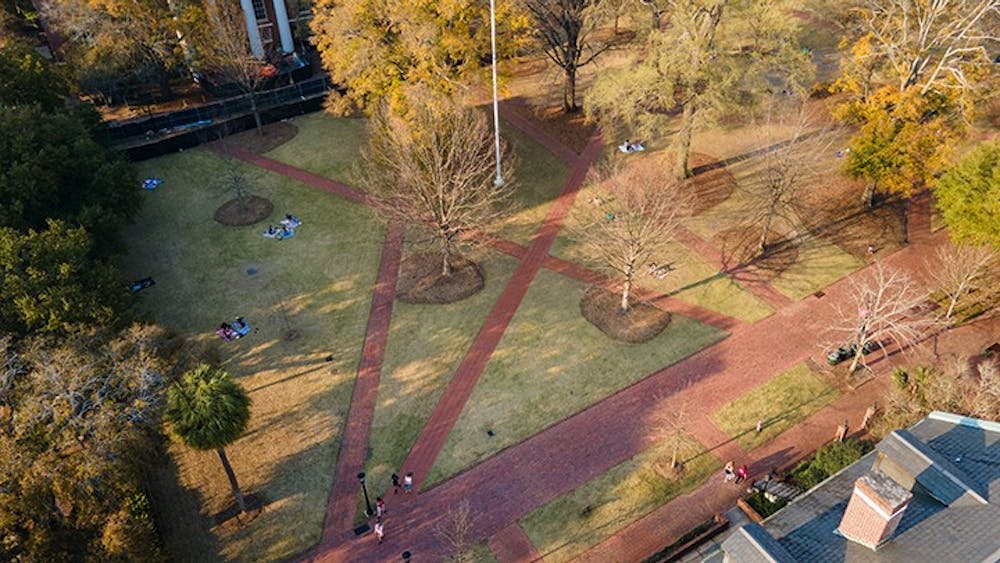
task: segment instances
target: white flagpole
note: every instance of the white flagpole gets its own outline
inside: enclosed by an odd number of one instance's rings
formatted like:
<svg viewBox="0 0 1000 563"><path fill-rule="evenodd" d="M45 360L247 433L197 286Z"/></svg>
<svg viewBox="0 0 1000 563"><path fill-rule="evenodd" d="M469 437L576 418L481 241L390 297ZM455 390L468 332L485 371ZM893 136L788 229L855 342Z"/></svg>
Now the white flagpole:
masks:
<svg viewBox="0 0 1000 563"><path fill-rule="evenodd" d="M501 158L499 124L497 74L496 41L495 6L495 0L490 0L491 40L492 62L493 109L495 141L496 175L494 183L498 187L504 184L501 168Z"/></svg>

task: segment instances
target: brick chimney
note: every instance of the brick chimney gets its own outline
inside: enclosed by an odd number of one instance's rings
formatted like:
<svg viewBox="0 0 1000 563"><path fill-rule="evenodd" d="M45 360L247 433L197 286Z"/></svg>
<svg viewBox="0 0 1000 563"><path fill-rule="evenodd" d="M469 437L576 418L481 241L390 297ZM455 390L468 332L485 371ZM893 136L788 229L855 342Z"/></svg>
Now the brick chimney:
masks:
<svg viewBox="0 0 1000 563"><path fill-rule="evenodd" d="M854 490L838 529L841 534L850 540L874 550L892 537L912 497L912 493L880 471L872 471L856 480Z"/></svg>

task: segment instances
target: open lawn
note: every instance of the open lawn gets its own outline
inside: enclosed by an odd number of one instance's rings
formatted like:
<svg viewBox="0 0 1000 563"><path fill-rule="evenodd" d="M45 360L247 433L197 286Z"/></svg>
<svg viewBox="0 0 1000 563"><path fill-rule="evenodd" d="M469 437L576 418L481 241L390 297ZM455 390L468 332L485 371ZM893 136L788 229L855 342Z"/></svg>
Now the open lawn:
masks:
<svg viewBox="0 0 1000 563"><path fill-rule="evenodd" d="M863 266L863 261L845 252L835 245L821 238L804 237L797 244L798 259L778 274L771 282L772 287L793 300L798 300L826 287Z"/></svg>
<svg viewBox="0 0 1000 563"><path fill-rule="evenodd" d="M246 527L221 524L210 528L213 516L233 504L228 483L215 452L195 452L177 444L170 447L182 491L162 479L154 494L166 545L175 559L197 561L217 559L268 561L285 559L317 542L320 533L361 346L383 237L382 228L360 207L276 175L247 169L256 182L252 192L274 201L273 224L288 211L304 221L294 238L278 241L260 236L267 222L249 227L225 227L211 219L213 211L231 196L213 187L211 179L221 177L226 166L221 157L201 148L140 163L140 173L162 177L165 183L154 192L145 192L143 210L125 235L129 251L123 269L135 278L152 276L158 284L140 294L139 308L152 319L191 340L215 348L221 366L231 371L253 400L249 430L227 450L244 491L264 500L264 511ZM223 321L229 321L243 315L254 329L249 336L234 342L220 342L212 331ZM289 328L298 332L297 339L284 339Z"/></svg>
<svg viewBox="0 0 1000 563"><path fill-rule="evenodd" d="M298 134L289 141L268 152L265 156L340 182L353 185L353 168L367 139L367 120L358 118L336 118L325 112L317 112L290 119L290 123L298 128Z"/></svg>
<svg viewBox="0 0 1000 563"><path fill-rule="evenodd" d="M638 345L613 341L584 319L579 310L579 300L585 288L583 284L542 270L535 279L435 463L427 482L435 483L481 461L645 377L654 371L674 363L723 338L727 333L676 314L666 330L651 341Z"/></svg>
<svg viewBox="0 0 1000 563"><path fill-rule="evenodd" d="M820 379L804 364L799 364L782 374L740 396L710 415L711 420L723 431L736 440L745 451L750 451L766 443L836 398L840 393ZM758 420L763 421L763 430L759 433L755 432Z"/></svg>
<svg viewBox="0 0 1000 563"><path fill-rule="evenodd" d="M481 253L477 258L486 275L486 285L480 293L459 302L445 305L415 305L397 301L394 305L386 353L379 382L378 397L369 443L367 467L370 494L377 496L389 490L393 471L399 473L402 464L459 364L517 264L516 260L497 253ZM359 497L359 509L363 509L363 498Z"/></svg>
<svg viewBox="0 0 1000 563"><path fill-rule="evenodd" d="M646 450L532 512L520 520L519 524L547 562L569 561L643 516L681 494L695 488L721 467L720 463L703 449L693 437L683 436L678 458L684 462L684 472L675 477L669 467L674 444L665 440Z"/></svg>

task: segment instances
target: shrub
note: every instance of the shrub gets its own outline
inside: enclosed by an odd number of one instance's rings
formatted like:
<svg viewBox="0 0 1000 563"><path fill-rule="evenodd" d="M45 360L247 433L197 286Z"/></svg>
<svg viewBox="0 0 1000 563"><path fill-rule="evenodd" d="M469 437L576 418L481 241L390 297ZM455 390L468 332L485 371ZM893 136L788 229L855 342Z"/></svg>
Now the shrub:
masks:
<svg viewBox="0 0 1000 563"><path fill-rule="evenodd" d="M782 509L789 502L780 498L773 502L768 499L762 491L757 491L745 498L745 500L762 518L766 518Z"/></svg>
<svg viewBox="0 0 1000 563"><path fill-rule="evenodd" d="M811 460L800 463L793 471L789 478L794 485L804 490L809 490L821 482L857 460L873 449L873 444L867 441L852 438L841 442L834 442L820 448Z"/></svg>

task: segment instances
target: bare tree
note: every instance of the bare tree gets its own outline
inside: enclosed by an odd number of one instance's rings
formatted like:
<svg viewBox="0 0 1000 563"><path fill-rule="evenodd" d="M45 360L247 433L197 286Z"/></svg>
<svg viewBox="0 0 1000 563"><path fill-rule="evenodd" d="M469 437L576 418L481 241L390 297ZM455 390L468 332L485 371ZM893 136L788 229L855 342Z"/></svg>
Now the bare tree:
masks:
<svg viewBox="0 0 1000 563"><path fill-rule="evenodd" d="M217 180L217 184L220 191L233 194L237 202L238 211L241 217L245 217L246 213L246 204L251 195L251 190L253 186L253 179L250 178L243 167L233 160L228 160L224 171L221 177Z"/></svg>
<svg viewBox="0 0 1000 563"><path fill-rule="evenodd" d="M747 224L759 226L760 230L757 246L762 254L766 251L769 237L773 232L776 222L782 222L798 226L801 221L794 208L801 187L818 178L824 171L819 165L822 156L829 151L832 141L829 128L814 128L811 124L811 116L801 103L789 119L782 119L771 114L761 128L763 145L768 147L761 156L758 171L749 177L746 186L748 196L744 217ZM782 140L777 139L771 131L775 125L792 125L791 137ZM772 111L781 111L780 107Z"/></svg>
<svg viewBox="0 0 1000 563"><path fill-rule="evenodd" d="M576 102L577 72L580 68L592 62L602 53L610 48L610 44L592 43L590 37L594 29L594 18L592 12L595 6L595 0L523 0L526 8L532 16L537 34L547 58L564 72L563 109L567 112L576 112L579 108Z"/></svg>
<svg viewBox="0 0 1000 563"><path fill-rule="evenodd" d="M945 321L950 319L960 299L968 294L981 288L984 282L996 274L997 262L997 252L990 247L982 246L949 245L938 249L928 267L938 288L949 298L949 306L944 316Z"/></svg>
<svg viewBox="0 0 1000 563"><path fill-rule="evenodd" d="M671 453L670 463L668 468L672 474L664 475L670 477L675 476L682 468L682 464L679 458L681 450L686 442L686 431L685 427L690 409L690 401L683 401L676 409L659 411L656 417L656 423L662 430L667 445Z"/></svg>
<svg viewBox="0 0 1000 563"><path fill-rule="evenodd" d="M474 541L471 533L474 521L468 500L464 500L455 507L449 508L448 512L444 519L436 524L434 528L434 533L438 540L444 544L447 552L444 560L457 563L470 563L475 560L473 551Z"/></svg>
<svg viewBox="0 0 1000 563"><path fill-rule="evenodd" d="M213 79L227 82L236 86L248 97L258 134L264 135L256 95L270 77L267 71L268 65L252 55L243 12L238 2L220 1L206 1L205 6L205 25L196 41L199 64Z"/></svg>
<svg viewBox="0 0 1000 563"><path fill-rule="evenodd" d="M969 395L970 415L988 420L1000 420L1000 366L991 361L983 361L978 366L978 383Z"/></svg>
<svg viewBox="0 0 1000 563"><path fill-rule="evenodd" d="M485 114L476 110L463 108L448 100L425 94L421 103L414 103L408 116L394 115L385 103L371 120L368 145L363 151L358 174L360 183L379 198L380 209L387 217L422 226L442 256L442 275L450 275L452 261L460 244L471 241L467 235L487 228L503 215L512 184L507 146L503 143L501 163L507 180L501 187L494 184L495 157L492 131Z"/></svg>
<svg viewBox="0 0 1000 563"><path fill-rule="evenodd" d="M923 311L924 295L912 279L903 272L886 267L881 262L877 262L867 275L857 280L851 278L852 294L850 308L840 310L840 321L833 331L848 336L847 344L853 356L849 371L856 372L865 354L874 347L884 348L891 342L903 351L918 341L932 324Z"/></svg>
<svg viewBox="0 0 1000 563"><path fill-rule="evenodd" d="M599 15L603 17L611 18L613 23L613 35L617 36L619 29L619 25L621 16L629 12L629 8L635 5L635 0L599 0L595 7L595 15Z"/></svg>
<svg viewBox="0 0 1000 563"><path fill-rule="evenodd" d="M669 168L651 160L645 160L612 174L601 182L603 204L596 208L592 219L576 229L576 237L582 241L590 257L622 282L620 311L627 312L630 306L629 298L637 275L654 261L665 262L672 234L690 208L690 198Z"/></svg>

